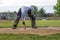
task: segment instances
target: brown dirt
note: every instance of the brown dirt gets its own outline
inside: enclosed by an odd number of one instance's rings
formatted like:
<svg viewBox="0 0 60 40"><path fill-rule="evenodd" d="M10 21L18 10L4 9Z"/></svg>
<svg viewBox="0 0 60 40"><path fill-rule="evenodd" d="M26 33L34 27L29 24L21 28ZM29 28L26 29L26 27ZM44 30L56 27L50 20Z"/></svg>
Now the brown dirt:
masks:
<svg viewBox="0 0 60 40"><path fill-rule="evenodd" d="M7 34L5 33L10 34L33 34L46 35L53 34L60 33L60 27L43 27L35 29L33 28L27 28L26 30L23 28L11 29L13 28L0 28L0 34Z"/></svg>
<svg viewBox="0 0 60 40"><path fill-rule="evenodd" d="M10 20L0 20L0 22L8 22Z"/></svg>

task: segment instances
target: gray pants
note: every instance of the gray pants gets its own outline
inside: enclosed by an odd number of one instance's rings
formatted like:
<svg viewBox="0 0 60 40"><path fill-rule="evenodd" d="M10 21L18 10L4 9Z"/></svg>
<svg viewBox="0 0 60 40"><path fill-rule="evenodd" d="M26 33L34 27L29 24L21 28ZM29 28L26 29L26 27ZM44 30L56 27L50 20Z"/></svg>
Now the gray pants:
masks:
<svg viewBox="0 0 60 40"><path fill-rule="evenodd" d="M16 25L17 26L19 22L20 18L20 16L17 16L16 21L15 19L14 25Z"/></svg>
<svg viewBox="0 0 60 40"><path fill-rule="evenodd" d="M35 27L36 23L35 19L36 21L36 18L33 14L31 18L30 16L31 22L31 26L34 27Z"/></svg>
<svg viewBox="0 0 60 40"><path fill-rule="evenodd" d="M21 17L19 16L17 16L16 21L15 19L14 25L16 25L16 28L18 24ZM36 24L35 19L34 21L31 17L31 26L34 27L35 27Z"/></svg>
<svg viewBox="0 0 60 40"><path fill-rule="evenodd" d="M17 14L17 17L16 18L13 26L16 27L17 27L18 24L21 17L21 8L20 8Z"/></svg>

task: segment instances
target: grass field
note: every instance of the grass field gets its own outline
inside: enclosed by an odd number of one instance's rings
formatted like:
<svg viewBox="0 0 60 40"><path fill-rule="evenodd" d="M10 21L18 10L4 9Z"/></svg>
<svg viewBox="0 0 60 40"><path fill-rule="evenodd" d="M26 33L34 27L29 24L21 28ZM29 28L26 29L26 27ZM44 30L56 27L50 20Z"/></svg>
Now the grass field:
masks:
<svg viewBox="0 0 60 40"><path fill-rule="evenodd" d="M43 36L32 34L0 34L0 40L60 40L60 34L47 35ZM41 26L39 27L44 26L60 26L60 20L36 20L36 26ZM3 21L0 20L0 28L3 28L12 27L14 22L13 20ZM27 26L31 26L31 24L30 20L26 20L26 24ZM20 21L18 25L20 28L22 25L22 21Z"/></svg>
<svg viewBox="0 0 60 40"><path fill-rule="evenodd" d="M60 34L55 34L46 36L42 36L30 34L0 34L0 40L60 40Z"/></svg>
<svg viewBox="0 0 60 40"><path fill-rule="evenodd" d="M36 26L60 26L60 20L36 20ZM5 22L0 21L0 28L12 27L14 22L15 21L9 20L11 21L3 21ZM31 24L30 20L26 20L26 24L27 26L31 26ZM18 25L20 28L22 25L22 21L20 21Z"/></svg>

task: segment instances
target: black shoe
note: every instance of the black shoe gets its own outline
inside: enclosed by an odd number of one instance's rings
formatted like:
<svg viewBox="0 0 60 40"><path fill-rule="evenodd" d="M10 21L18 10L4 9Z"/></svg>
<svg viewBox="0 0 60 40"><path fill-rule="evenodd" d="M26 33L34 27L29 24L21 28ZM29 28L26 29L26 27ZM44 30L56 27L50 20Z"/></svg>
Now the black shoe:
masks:
<svg viewBox="0 0 60 40"><path fill-rule="evenodd" d="M13 29L16 29L16 27L13 27Z"/></svg>
<svg viewBox="0 0 60 40"><path fill-rule="evenodd" d="M38 28L36 27L31 27L34 28Z"/></svg>
<svg viewBox="0 0 60 40"><path fill-rule="evenodd" d="M13 25L13 29L16 29L17 28L16 25Z"/></svg>

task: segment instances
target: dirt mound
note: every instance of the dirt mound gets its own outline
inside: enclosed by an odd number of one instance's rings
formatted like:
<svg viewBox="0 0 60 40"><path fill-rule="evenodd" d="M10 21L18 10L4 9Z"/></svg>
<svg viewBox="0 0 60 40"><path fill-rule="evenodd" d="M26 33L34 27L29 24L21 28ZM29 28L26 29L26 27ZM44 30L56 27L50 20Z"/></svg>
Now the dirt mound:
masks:
<svg viewBox="0 0 60 40"><path fill-rule="evenodd" d="M26 30L23 28L11 29L13 28L0 28L0 34L7 34L5 33L10 34L33 34L46 35L53 34L60 33L60 28L58 27L45 27L41 28L35 28L37 29L31 28L27 28Z"/></svg>

